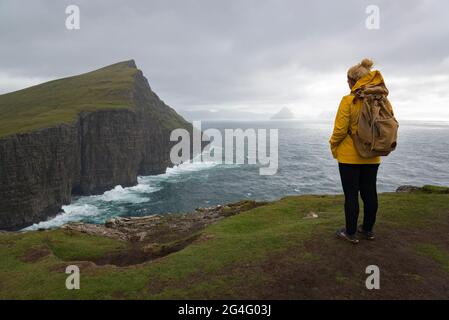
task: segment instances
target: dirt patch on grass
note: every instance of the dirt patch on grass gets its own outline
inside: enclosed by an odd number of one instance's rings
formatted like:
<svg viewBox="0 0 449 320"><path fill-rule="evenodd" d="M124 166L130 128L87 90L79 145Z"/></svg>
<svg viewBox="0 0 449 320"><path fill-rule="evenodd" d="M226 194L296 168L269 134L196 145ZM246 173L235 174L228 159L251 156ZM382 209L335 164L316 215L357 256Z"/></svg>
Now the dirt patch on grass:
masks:
<svg viewBox="0 0 449 320"><path fill-rule="evenodd" d="M149 281L149 294L158 294L168 288L186 290L185 298L200 299L206 298L217 299L386 299L449 299L449 273L433 259L417 252L416 246L423 243L432 243L444 250L449 250L449 223L443 222L436 225L419 228L405 228L399 229L386 225L379 225L376 241L362 240L357 246L335 238L333 233L322 229L317 231L312 238L281 253L273 253L263 260L246 263L237 263L225 266L219 270L208 273L200 272L191 275L182 283L162 279ZM366 269L370 264L380 267L380 290L367 290L365 283L368 276ZM199 293L194 288L205 283L212 283L217 280L229 284L222 287L220 291Z"/></svg>
<svg viewBox="0 0 449 320"><path fill-rule="evenodd" d="M379 227L378 238L374 241L361 241L357 246L335 239L333 235L329 235L324 238L320 237L315 237L304 243L304 248L298 248L297 252L291 251L285 255L276 255L263 262L259 268L265 274L269 275L265 290L259 291L258 298L285 299L449 299L449 273L445 272L443 268L430 258L417 254L416 245L422 243L438 243L448 249L449 239L449 227L442 225L432 228L432 233L427 230L399 230L388 227ZM365 273L368 265L377 265L380 269L380 290L368 290L365 284L366 278L370 275ZM301 256L305 252L317 258L302 263Z"/></svg>
<svg viewBox="0 0 449 320"><path fill-rule="evenodd" d="M199 233L186 238L168 243L130 243L127 249L121 250L120 252L109 254L94 260L94 263L98 265L113 265L121 267L142 264L181 250L199 238Z"/></svg>
<svg viewBox="0 0 449 320"><path fill-rule="evenodd" d="M123 292L117 291L111 294L112 299L117 300L124 300L126 299L126 295Z"/></svg>
<svg viewBox="0 0 449 320"><path fill-rule="evenodd" d="M212 240L216 238L216 236L212 234L202 234L192 243L202 243Z"/></svg>
<svg viewBox="0 0 449 320"><path fill-rule="evenodd" d="M148 283L148 294L153 295L158 294L164 291L164 289L170 286L170 282L168 280L157 278L152 278Z"/></svg>
<svg viewBox="0 0 449 320"><path fill-rule="evenodd" d="M38 261L51 254L52 253L50 249L46 246L45 245L41 245L39 246L35 246L28 249L23 256L19 257L22 262L30 263L34 263Z"/></svg>

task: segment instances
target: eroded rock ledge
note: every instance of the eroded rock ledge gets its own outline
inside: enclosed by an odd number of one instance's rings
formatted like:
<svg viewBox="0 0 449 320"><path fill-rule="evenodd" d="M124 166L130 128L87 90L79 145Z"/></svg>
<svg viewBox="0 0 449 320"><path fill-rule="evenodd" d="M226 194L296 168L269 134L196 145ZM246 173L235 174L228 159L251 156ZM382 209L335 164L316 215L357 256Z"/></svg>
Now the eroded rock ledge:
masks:
<svg viewBox="0 0 449 320"><path fill-rule="evenodd" d="M103 257L94 263L101 265L104 264L111 264L121 266L140 263L164 256L170 253L178 251L185 247L196 240L201 241L199 231L212 224L226 217L232 216L265 204L267 202L258 202L251 200L247 200L227 205L219 205L206 208L198 208L194 212L181 214L169 213L161 215L155 215L140 217L125 218L125 217L114 218L101 225L82 223L71 223L60 227L69 232L79 232L91 235L107 237L127 242L129 245L129 249L111 256Z"/></svg>
<svg viewBox="0 0 449 320"><path fill-rule="evenodd" d="M419 192L424 193L430 193L445 194L449 194L449 188L447 187L438 186L430 185L424 185L423 187L419 187L411 185L402 185L396 189L396 192L401 193L415 193Z"/></svg>

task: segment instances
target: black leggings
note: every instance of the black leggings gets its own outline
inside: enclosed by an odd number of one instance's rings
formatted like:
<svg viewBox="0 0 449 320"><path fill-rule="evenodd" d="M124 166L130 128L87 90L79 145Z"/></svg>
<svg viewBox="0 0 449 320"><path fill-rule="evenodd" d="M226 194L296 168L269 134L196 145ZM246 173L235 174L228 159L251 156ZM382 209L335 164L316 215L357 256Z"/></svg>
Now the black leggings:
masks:
<svg viewBox="0 0 449 320"><path fill-rule="evenodd" d="M364 204L364 208L363 229L366 231L372 231L376 220L376 216L378 208L378 202L376 185L377 181L377 175L379 164L345 164L339 163L339 168L345 199L345 210L346 230L347 234L352 235L356 233L359 213L359 198L358 200L359 191Z"/></svg>

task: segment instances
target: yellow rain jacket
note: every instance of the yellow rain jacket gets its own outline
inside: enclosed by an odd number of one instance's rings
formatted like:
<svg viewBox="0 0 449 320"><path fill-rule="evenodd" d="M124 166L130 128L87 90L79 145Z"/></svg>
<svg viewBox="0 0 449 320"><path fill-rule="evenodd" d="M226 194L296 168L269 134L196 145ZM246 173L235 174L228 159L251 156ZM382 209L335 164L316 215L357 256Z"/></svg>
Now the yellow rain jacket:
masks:
<svg viewBox="0 0 449 320"><path fill-rule="evenodd" d="M378 164L382 161L380 157L368 158L362 158L358 153L354 145L352 138L349 133L349 129L355 133L358 127L359 114L362 106L362 100L360 99L353 103L354 97L354 92L359 88L367 85L371 86L378 85L384 82L382 75L379 71L376 70L369 73L357 81L357 83L352 87L351 94L344 96L342 99L336 116L334 128L330 141L331 150L334 158L338 160L339 163L354 164Z"/></svg>

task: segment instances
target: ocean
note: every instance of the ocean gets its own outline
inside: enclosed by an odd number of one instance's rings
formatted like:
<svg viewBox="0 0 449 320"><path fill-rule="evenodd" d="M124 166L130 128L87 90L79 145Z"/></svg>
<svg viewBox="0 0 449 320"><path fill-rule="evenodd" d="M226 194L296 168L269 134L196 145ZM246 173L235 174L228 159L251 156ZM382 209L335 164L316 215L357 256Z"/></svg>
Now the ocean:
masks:
<svg viewBox="0 0 449 320"><path fill-rule="evenodd" d="M274 175L263 176L259 174L260 164L225 164L218 162L184 163L178 166L167 169L166 173L153 176L143 176L138 178L138 185L127 188L117 186L101 195L76 197L72 199L72 203L63 207L64 212L53 218L30 226L26 230L57 227L65 223L77 221L96 223L103 223L115 216L139 216L172 212L189 212L196 208L235 202L243 199L266 200L275 200L288 195L313 194L334 194L342 192L338 172L338 167L330 152L328 143L333 127L333 122L287 121L211 121L202 123L202 129L215 128L220 130L229 129L278 129L279 135L278 172ZM400 121L398 147L396 151L384 159L379 171L378 192L391 192L401 185L407 184L420 186L426 184L449 186L449 122L422 122Z"/></svg>

